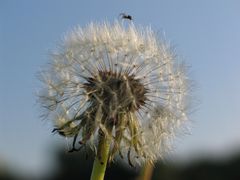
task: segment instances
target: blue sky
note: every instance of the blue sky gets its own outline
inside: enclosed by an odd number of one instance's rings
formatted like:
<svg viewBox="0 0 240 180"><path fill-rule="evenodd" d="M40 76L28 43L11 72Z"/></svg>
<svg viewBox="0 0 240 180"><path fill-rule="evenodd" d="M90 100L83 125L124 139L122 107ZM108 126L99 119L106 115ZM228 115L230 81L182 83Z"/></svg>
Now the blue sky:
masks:
<svg viewBox="0 0 240 180"><path fill-rule="evenodd" d="M40 68L48 62L48 51L54 48L56 44L65 33L77 25L83 26L92 21L114 21L122 11L133 15L134 24L151 25L154 30L165 33L168 40L173 43L181 57L191 66L190 71L191 78L196 82L195 95L200 102L196 111L192 114L191 135L177 140L175 154L186 159L201 153L224 155L233 151L237 148L240 150L240 85L239 81L240 73L240 25L239 21L240 13L240 2L236 0L225 1L221 0L204 0L200 1L186 0L179 1L175 0L152 0L144 1L134 0L130 1L126 0L116 1L104 0L98 1L91 0L83 2L76 0L43 0L39 1L21 0L0 0L0 7L0 162L5 161L17 168L21 167L23 171L37 172L48 168L52 154L52 147L57 141L65 143L64 139L51 135L51 123L41 121L39 117L39 108L36 102L35 92L40 87L36 75Z"/></svg>

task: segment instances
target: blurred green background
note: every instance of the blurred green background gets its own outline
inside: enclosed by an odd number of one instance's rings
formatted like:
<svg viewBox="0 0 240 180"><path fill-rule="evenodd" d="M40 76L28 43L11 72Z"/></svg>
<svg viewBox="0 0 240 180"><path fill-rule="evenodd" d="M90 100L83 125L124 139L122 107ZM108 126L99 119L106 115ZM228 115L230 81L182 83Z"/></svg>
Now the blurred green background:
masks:
<svg viewBox="0 0 240 180"><path fill-rule="evenodd" d="M236 154L224 160L220 159L206 158L198 158L191 162L185 163L164 162L160 162L160 161L155 164L152 176L152 180L220 180L240 180L240 154ZM52 157L55 163L54 168L51 172L46 174L42 174L35 176L28 174L21 174L8 168L4 169L5 168L0 169L0 179L5 180L23 180L27 179L31 180L38 179L46 180L73 179L90 179L93 162L94 159L92 155L81 152L77 153L67 153L63 148L59 148L54 152ZM114 162L108 166L106 171L105 178L107 180L136 180L139 178L141 171L141 167L129 167L127 164L120 160Z"/></svg>

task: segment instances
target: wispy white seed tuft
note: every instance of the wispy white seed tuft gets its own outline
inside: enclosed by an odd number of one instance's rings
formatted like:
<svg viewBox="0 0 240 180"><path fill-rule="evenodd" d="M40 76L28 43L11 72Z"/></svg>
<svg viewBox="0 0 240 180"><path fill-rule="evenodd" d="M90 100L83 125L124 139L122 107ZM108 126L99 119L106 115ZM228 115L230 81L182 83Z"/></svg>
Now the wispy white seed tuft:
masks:
<svg viewBox="0 0 240 180"><path fill-rule="evenodd" d="M42 71L43 88L39 96L39 102L45 110L44 116L49 119L53 120L55 127L54 131L58 132L61 135L73 138L73 147L71 151L77 150L79 146L89 145L95 150L95 145L103 135L107 137L111 140L110 161L118 154L126 158L131 166L135 160L141 162L148 161L153 162L159 158L163 157L165 153L169 151L169 142L175 134L177 129L187 120L187 104L188 86L186 74L183 66L177 62L177 58L170 46L166 42L162 42L150 28L137 27L131 23L127 27L118 22L113 24L105 23L100 24L92 23L84 28L78 27L66 35L64 39L60 44L57 51L53 52L50 57L51 62L46 69Z"/></svg>

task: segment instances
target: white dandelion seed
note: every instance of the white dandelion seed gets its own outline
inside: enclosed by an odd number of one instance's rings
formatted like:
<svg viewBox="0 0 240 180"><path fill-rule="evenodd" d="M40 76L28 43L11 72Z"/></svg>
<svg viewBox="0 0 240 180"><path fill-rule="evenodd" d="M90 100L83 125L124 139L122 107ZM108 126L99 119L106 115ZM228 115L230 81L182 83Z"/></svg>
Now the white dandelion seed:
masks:
<svg viewBox="0 0 240 180"><path fill-rule="evenodd" d="M75 142L79 142L81 146L89 145L94 151L96 148L96 144L102 136L107 136L111 143L110 150L110 161L114 158L116 154L127 157L126 158L131 166L134 160L142 162L146 161L153 162L164 155L169 149L168 142L174 135L175 132L187 118L187 106L186 99L188 91L185 73L182 67L178 66L175 54L165 42L161 42L154 32L149 28L138 28L131 24L127 28L117 22L113 24L106 23L98 24L93 23L84 28L78 27L68 34L60 45L58 50L51 55L51 62L48 68L42 72L43 89L39 97L40 104L46 109L44 116L55 121L55 131L64 136L73 138L73 146L71 151L77 150Z"/></svg>

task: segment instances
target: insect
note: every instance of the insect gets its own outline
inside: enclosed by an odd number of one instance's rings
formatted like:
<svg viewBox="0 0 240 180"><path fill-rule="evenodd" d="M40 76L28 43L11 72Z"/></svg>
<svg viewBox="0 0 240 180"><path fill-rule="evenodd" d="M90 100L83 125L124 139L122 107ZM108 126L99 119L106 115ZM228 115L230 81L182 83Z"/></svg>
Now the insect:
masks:
<svg viewBox="0 0 240 180"><path fill-rule="evenodd" d="M122 18L120 19L124 19L133 20L132 16L124 13L120 13L120 15L118 15Z"/></svg>

